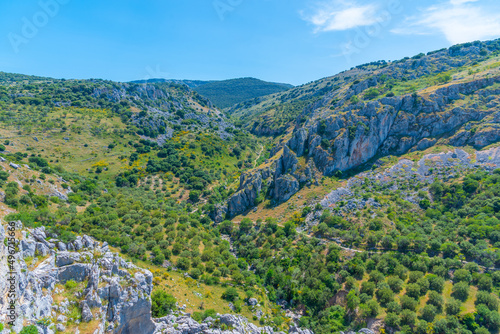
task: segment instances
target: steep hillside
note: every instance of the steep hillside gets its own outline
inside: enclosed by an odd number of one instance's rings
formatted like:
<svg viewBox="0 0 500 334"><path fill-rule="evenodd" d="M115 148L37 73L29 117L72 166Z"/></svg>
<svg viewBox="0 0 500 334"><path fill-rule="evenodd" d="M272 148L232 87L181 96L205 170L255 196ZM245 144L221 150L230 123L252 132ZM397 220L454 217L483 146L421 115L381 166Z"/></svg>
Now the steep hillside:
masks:
<svg viewBox="0 0 500 334"><path fill-rule="evenodd" d="M415 93L419 93L437 86L451 83L469 81L481 78L484 74L495 75L498 60L491 59L498 55L499 46L498 41L489 41L464 44L455 46L449 49L444 49L392 62L379 61L358 66L350 70L303 85L295 87L287 91L238 104L229 110L236 122L255 134L261 136L274 136L283 134L287 130L302 125L315 111L324 110L324 116L338 113L350 105L381 100L384 96L391 97L401 97ZM355 110L351 108L344 111Z"/></svg>
<svg viewBox="0 0 500 334"><path fill-rule="evenodd" d="M268 164L249 173L241 180L239 190L216 215L224 217L226 210L231 217L253 207L253 200L264 190L273 203L278 204L287 200L307 183L314 182L322 176L339 176L376 158L394 154L399 155L415 149L425 149L439 142L457 146L470 146L481 148L498 141L500 137L498 106L498 96L500 81L500 42L472 43L388 64L366 65L331 78L324 79L301 88L296 88L285 94L267 97L265 101L247 109L233 110L233 115L240 113L250 130L259 135L271 133L282 136L281 143L272 152L274 156ZM300 108L290 115L288 122L278 124L276 112L283 116L281 107L289 103ZM271 108L270 121L266 121L266 114ZM257 180L248 184L247 180ZM255 117L253 124L250 120Z"/></svg>

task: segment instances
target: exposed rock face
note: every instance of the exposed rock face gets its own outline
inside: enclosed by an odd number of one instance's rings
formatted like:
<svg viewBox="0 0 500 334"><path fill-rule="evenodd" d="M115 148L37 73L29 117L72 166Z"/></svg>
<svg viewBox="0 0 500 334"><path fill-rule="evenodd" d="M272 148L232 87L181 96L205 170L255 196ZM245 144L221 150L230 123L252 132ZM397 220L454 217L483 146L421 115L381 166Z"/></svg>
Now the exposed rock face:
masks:
<svg viewBox="0 0 500 334"><path fill-rule="evenodd" d="M460 146L471 145L479 149L500 140L500 112L497 112L499 90L491 87L500 81L500 76L457 84L438 89L428 96L421 96L414 94L401 97L385 97L372 102L345 105L343 101L336 104L342 107L333 113L324 101L307 110L311 119L303 126L295 129L291 139L287 142L280 160L276 165L272 198L278 202L285 201L300 189L299 184L312 178L313 171L317 169L324 175L329 176L339 171L345 171L362 165L377 155L402 154L412 149L424 150L438 143L438 138L453 134L442 143ZM297 173L297 159L300 155L313 161L308 170ZM481 99L489 101L486 108L481 107L475 102L463 102L467 96L476 96ZM353 85L346 96L355 95L359 85ZM478 126L472 127L473 122L479 122ZM362 87L361 91L372 85Z"/></svg>
<svg viewBox="0 0 500 334"><path fill-rule="evenodd" d="M59 248L85 250L78 253L70 251L56 251L53 243L47 241L44 227L22 232L24 236L20 243L20 250L16 255L15 271L18 308L18 317L13 328L16 333L22 329L24 323L34 324L42 318L58 318L58 329L55 324L44 326L37 324L41 333L51 333L66 326L69 303L65 301L58 304L54 302L54 296L61 292L55 284L63 284L68 281L87 282L85 290L78 293L80 301L78 305L81 311L83 323L98 319L99 327L94 333L108 332L124 334L133 333L153 333L156 327L151 318L151 305L150 296L152 289L152 276L150 272L134 266L109 251L107 246L99 247L98 243L88 236L78 237L74 242L66 244L57 242L65 246ZM0 223L0 295L5 296L8 289L6 259L8 250L3 241L5 237L5 228ZM36 252L46 258L36 267L26 265L25 258L33 256ZM0 322L6 323L7 304L0 305ZM107 321L109 324L108 329L104 328Z"/></svg>
<svg viewBox="0 0 500 334"><path fill-rule="evenodd" d="M163 318L155 319L157 323L157 333L182 334L198 333L217 334L260 334L264 333L269 334L285 334L282 332L276 332L270 327L258 327L250 322L244 317L230 314L225 314L223 315L218 315L217 319L208 318L201 324L190 318L185 316L176 317L171 315ZM288 333L293 334L313 334L313 332L307 329L301 329L292 324L289 329ZM231 330L220 330L221 325L225 325L233 329Z"/></svg>
<svg viewBox="0 0 500 334"><path fill-rule="evenodd" d="M314 112L313 119L305 127L297 129L288 144L299 156L308 152L308 156L313 158L318 169L325 175L331 175L337 170L344 171L361 165L376 155L403 154L418 143L422 149L435 139L451 131L455 131L468 122L481 120L492 112L488 109L478 109L475 104L456 106L455 101L462 100L469 94L485 95L492 94L486 88L500 81L500 77L447 86L437 90L428 97L413 95L390 98L386 97L376 101L345 106L342 111L331 114L330 110L319 109ZM478 147L483 147L498 140L498 130L489 129L488 135L472 136L461 141L466 144L471 143ZM328 147L323 146L326 141Z"/></svg>
<svg viewBox="0 0 500 334"><path fill-rule="evenodd" d="M212 218L217 223L222 221L227 215L230 218L243 213L256 205L256 200L262 192L265 192L271 199L274 204L278 204L286 201L300 189L300 184L304 184L313 180L315 176L314 173L315 168L312 160L304 166L300 166L297 154L284 144L283 148L275 149L272 161L265 166L245 173L240 178L240 185L238 191L230 197L226 203L217 206L212 214Z"/></svg>
<svg viewBox="0 0 500 334"><path fill-rule="evenodd" d="M299 190L299 182L293 176L289 175L284 175L276 179L274 183L274 188L273 197L280 202L286 201Z"/></svg>
<svg viewBox="0 0 500 334"><path fill-rule="evenodd" d="M255 205L255 202L260 193L262 189L262 176L260 172L258 172L251 174L242 174L240 178L240 185L239 189L228 201L228 213L230 216L234 216L238 214Z"/></svg>

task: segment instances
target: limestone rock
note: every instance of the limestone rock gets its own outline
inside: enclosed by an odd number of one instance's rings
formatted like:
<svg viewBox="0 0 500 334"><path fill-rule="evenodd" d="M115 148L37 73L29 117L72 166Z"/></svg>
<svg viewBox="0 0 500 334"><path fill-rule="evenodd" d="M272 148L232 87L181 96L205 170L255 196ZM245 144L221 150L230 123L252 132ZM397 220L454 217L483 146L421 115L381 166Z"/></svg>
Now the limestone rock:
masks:
<svg viewBox="0 0 500 334"><path fill-rule="evenodd" d="M285 175L279 177L275 182L274 186L273 197L279 204L286 201L299 190L299 182L293 176L289 175Z"/></svg>
<svg viewBox="0 0 500 334"><path fill-rule="evenodd" d="M89 322L93 319L93 315L87 303L86 302L82 302L81 306L82 308L82 321L85 322Z"/></svg>

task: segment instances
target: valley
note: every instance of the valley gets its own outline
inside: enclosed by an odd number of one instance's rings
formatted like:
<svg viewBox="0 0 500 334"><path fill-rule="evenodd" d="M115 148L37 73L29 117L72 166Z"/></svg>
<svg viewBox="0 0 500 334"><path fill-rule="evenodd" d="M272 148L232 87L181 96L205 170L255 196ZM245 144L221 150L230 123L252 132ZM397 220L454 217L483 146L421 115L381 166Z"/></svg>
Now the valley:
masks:
<svg viewBox="0 0 500 334"><path fill-rule="evenodd" d="M467 43L391 62L375 61L298 87L246 78L225 81L145 80L124 83L101 80L64 80L0 72L0 230L2 262L7 258L8 226L16 225L15 271L20 281L19 316L11 327L7 321L7 303L0 304L0 333L208 333L288 333L297 334L358 333L498 333L500 329L500 40ZM6 276L0 276L0 294L7 292Z"/></svg>

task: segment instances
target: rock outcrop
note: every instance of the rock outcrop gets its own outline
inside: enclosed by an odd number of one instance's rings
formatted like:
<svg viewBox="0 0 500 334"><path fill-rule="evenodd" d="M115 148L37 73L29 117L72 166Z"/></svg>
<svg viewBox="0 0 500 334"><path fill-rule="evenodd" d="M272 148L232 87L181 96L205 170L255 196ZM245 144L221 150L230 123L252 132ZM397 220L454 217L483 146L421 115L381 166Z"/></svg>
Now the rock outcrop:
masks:
<svg viewBox="0 0 500 334"><path fill-rule="evenodd" d="M382 204L378 203L374 198L364 198L354 192L357 187L366 187L366 191L374 193L385 188L391 191L399 191L402 199L417 205L421 202L417 191L427 191L430 184L437 180L445 180L466 174L472 171L479 170L490 172L500 167L500 146L488 149L470 153L458 148L452 151L424 155L418 162L407 159L402 159L392 165L379 165L383 168L363 172L347 180L346 185L332 191L319 201L323 210L311 212L306 218L306 222L309 227L319 224L320 215L325 210L330 210L334 215L346 216L366 207L381 208ZM407 182L414 182L419 184L418 190L412 189L406 187Z"/></svg>
<svg viewBox="0 0 500 334"><path fill-rule="evenodd" d="M188 334L192 333L221 334L286 334L283 332L276 332L270 327L259 327L251 323L245 318L241 316L229 314L222 315L217 315L217 319L207 318L201 323L199 323L187 316L181 316L177 317L172 315L163 318L155 319L158 325L157 329L158 333L173 334ZM289 329L288 334L313 334L313 332L307 329L301 329L292 324Z"/></svg>
<svg viewBox="0 0 500 334"><path fill-rule="evenodd" d="M19 243L19 251L15 254L14 271L17 308L17 317L12 328L16 333L22 330L23 324L35 324L41 333L52 333L63 328L78 328L79 319L68 320L70 308L78 308L83 322L95 321L96 333L154 333L156 327L151 318L151 305L150 296L152 289L152 274L129 263L109 251L106 245L101 246L89 236L78 237L75 241L69 243L57 242L57 249L55 243L47 241L44 227L21 231L23 236ZM4 241L6 236L4 227L0 223L0 293L3 301L10 287L7 283L9 269L6 264L9 250ZM56 302L62 292L60 286L70 281L85 285L83 292L76 291L79 302L75 300ZM7 303L1 303L0 308L0 322L7 323ZM58 319L58 326L49 319ZM36 266L36 259L41 262ZM38 256L34 261L32 256Z"/></svg>

